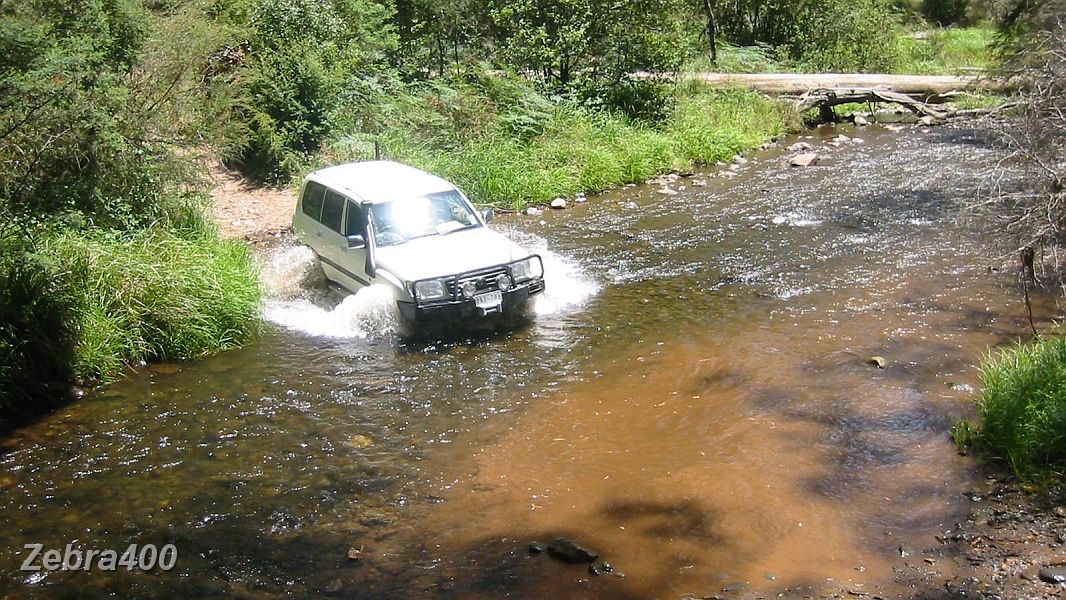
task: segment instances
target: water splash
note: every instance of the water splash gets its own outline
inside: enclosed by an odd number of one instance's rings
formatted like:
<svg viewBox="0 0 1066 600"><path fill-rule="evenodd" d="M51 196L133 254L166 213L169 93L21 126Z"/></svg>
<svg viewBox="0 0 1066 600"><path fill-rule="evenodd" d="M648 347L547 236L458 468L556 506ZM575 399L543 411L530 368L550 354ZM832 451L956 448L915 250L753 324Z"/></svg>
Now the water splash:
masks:
<svg viewBox="0 0 1066 600"><path fill-rule="evenodd" d="M306 299L280 300L268 300L264 307L264 317L273 323L314 336L344 338L375 338L397 333L400 329L400 316L392 290L385 284L374 284L346 297L333 308L325 308L316 303Z"/></svg>
<svg viewBox="0 0 1066 600"><path fill-rule="evenodd" d="M503 233L517 243L531 252L540 255L543 261L545 277L545 291L536 298L533 312L538 316L547 316L560 313L566 309L578 307L601 290L599 284L585 273L581 266L571 259L561 255L548 248L548 241L544 238L533 234L505 229Z"/></svg>
<svg viewBox="0 0 1066 600"><path fill-rule="evenodd" d="M386 284L375 284L349 296L326 285L326 278L312 250L308 246L296 245L279 248L265 257L261 269L261 278L267 292L263 308L263 318L278 325L313 336L343 338L371 338L388 336L400 331L400 315L391 289Z"/></svg>
<svg viewBox="0 0 1066 600"><path fill-rule="evenodd" d="M305 245L279 247L261 259L261 278L266 289L263 313L265 319L282 327L314 336L341 338L379 338L402 333L403 327L393 292L387 284L375 284L350 295L327 285L325 276L312 250ZM548 242L542 237L507 230L507 235L543 258L545 273L545 291L536 298L533 311L537 317L553 315L578 306L599 291L599 285L585 274L577 263L548 249Z"/></svg>

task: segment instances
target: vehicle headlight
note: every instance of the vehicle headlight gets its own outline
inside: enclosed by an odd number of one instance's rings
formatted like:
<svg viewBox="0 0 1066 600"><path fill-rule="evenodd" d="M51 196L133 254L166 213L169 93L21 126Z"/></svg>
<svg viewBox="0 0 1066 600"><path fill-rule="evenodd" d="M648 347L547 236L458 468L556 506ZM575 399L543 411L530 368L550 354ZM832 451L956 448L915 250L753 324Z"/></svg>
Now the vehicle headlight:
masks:
<svg viewBox="0 0 1066 600"><path fill-rule="evenodd" d="M497 286L500 290L505 292L511 289L513 285L513 280L506 273L501 273L496 279Z"/></svg>
<svg viewBox="0 0 1066 600"><path fill-rule="evenodd" d="M461 285L461 291L464 297L468 299L473 298L477 291L477 287L475 281L467 281Z"/></svg>
<svg viewBox="0 0 1066 600"><path fill-rule="evenodd" d="M537 257L531 257L524 260L512 264L511 267L512 276L515 283L523 282L533 278L542 276L542 269L540 261Z"/></svg>
<svg viewBox="0 0 1066 600"><path fill-rule="evenodd" d="M417 282L414 286L414 294L417 300L435 300L443 298L447 296L445 285L442 280L426 280Z"/></svg>

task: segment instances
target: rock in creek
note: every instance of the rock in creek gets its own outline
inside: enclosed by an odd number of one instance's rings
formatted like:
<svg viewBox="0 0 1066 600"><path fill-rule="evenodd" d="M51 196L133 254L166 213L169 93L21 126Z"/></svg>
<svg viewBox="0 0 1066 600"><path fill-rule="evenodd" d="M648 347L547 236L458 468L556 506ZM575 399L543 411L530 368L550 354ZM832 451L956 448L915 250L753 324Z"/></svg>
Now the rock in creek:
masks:
<svg viewBox="0 0 1066 600"><path fill-rule="evenodd" d="M1057 584L1062 584L1066 583L1066 566L1062 565L1043 567L1038 571L1038 575L1041 580L1048 583Z"/></svg>
<svg viewBox="0 0 1066 600"><path fill-rule="evenodd" d="M817 164L819 158L817 154L813 153L803 153L792 157L789 164L793 167L808 167Z"/></svg>
<svg viewBox="0 0 1066 600"><path fill-rule="evenodd" d="M788 152L804 152L809 151L813 149L812 145L806 142L797 142L787 147Z"/></svg>
<svg viewBox="0 0 1066 600"><path fill-rule="evenodd" d="M865 117L861 115L854 115L854 124L860 127L867 126L869 123Z"/></svg>
<svg viewBox="0 0 1066 600"><path fill-rule="evenodd" d="M529 554L540 554L544 552L547 548L543 544L537 541L534 541L529 544L528 548Z"/></svg>
<svg viewBox="0 0 1066 600"><path fill-rule="evenodd" d="M347 446L354 449L359 449L371 446L373 442L371 438L364 435L357 434L349 437L344 443Z"/></svg>
<svg viewBox="0 0 1066 600"><path fill-rule="evenodd" d="M567 206L567 201L563 198L559 197L552 200L549 206L553 209L565 209Z"/></svg>
<svg viewBox="0 0 1066 600"><path fill-rule="evenodd" d="M548 553L554 558L570 564L587 563L593 562L599 558L599 554L592 550L583 547L564 537L560 537L553 540L547 549Z"/></svg>
<svg viewBox="0 0 1066 600"><path fill-rule="evenodd" d="M543 210L535 207L529 207L525 209L525 214L531 216L538 216L543 214Z"/></svg>
<svg viewBox="0 0 1066 600"><path fill-rule="evenodd" d="M614 568L609 563L605 562L590 564L587 571L592 575L597 576L614 573Z"/></svg>
<svg viewBox="0 0 1066 600"><path fill-rule="evenodd" d="M884 357L880 356L871 356L867 361L869 365L875 366L880 369L886 368L888 363Z"/></svg>

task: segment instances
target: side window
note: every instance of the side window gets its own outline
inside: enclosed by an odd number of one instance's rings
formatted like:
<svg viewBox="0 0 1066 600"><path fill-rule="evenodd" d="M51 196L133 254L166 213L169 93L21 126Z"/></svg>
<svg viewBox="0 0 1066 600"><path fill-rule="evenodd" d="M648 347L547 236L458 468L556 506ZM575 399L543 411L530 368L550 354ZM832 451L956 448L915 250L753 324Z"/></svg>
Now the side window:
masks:
<svg viewBox="0 0 1066 600"><path fill-rule="evenodd" d="M324 196L326 190L324 186L315 182L309 182L305 185L302 207L304 214L316 220L321 220Z"/></svg>
<svg viewBox="0 0 1066 600"><path fill-rule="evenodd" d="M347 203L347 208L344 232L345 235L365 235L365 218L362 209L356 204L349 200Z"/></svg>
<svg viewBox="0 0 1066 600"><path fill-rule="evenodd" d="M327 189L326 191L321 220L322 224L338 233L342 233L342 222L345 203L345 197L332 190Z"/></svg>

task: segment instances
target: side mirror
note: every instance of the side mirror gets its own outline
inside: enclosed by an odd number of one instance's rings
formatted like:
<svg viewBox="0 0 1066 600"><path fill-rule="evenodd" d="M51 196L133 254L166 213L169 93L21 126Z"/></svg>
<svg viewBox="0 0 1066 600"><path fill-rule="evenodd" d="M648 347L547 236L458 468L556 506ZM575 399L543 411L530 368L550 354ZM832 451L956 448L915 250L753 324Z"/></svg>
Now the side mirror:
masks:
<svg viewBox="0 0 1066 600"><path fill-rule="evenodd" d="M361 249L366 248L366 241L363 235L354 234L346 236L347 244L348 249Z"/></svg>
<svg viewBox="0 0 1066 600"><path fill-rule="evenodd" d="M481 210L481 215L486 223L491 222L494 216L494 211L492 207L486 207Z"/></svg>

